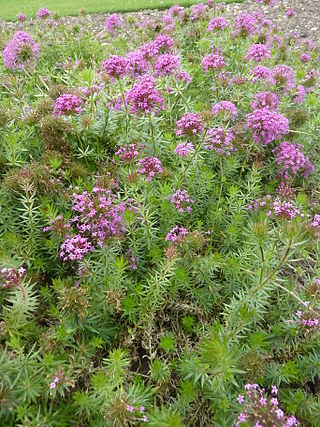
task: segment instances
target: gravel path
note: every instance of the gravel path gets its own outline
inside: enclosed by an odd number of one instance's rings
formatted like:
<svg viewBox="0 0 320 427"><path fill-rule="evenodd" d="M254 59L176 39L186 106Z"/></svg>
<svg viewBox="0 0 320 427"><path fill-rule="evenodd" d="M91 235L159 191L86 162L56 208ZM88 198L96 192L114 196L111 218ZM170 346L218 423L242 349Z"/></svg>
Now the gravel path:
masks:
<svg viewBox="0 0 320 427"><path fill-rule="evenodd" d="M249 0L241 4L236 3L226 5L225 16L230 18L242 12L250 12L257 11L262 12L272 21L286 26L288 32L292 33L296 33L298 37L304 38L309 37L319 41L320 37L320 0L278 0L275 6L263 6L252 0ZM82 26L90 26L99 37L105 37L105 22L108 14L94 14L83 17L64 17L63 20L71 24L79 24ZM161 18L167 12L164 10L146 10L138 12L126 13L122 14L126 19L131 18L137 21L143 22L151 18L156 20ZM290 19L285 19L285 11L292 8L296 11L296 16ZM4 28L19 28L19 23L2 23Z"/></svg>

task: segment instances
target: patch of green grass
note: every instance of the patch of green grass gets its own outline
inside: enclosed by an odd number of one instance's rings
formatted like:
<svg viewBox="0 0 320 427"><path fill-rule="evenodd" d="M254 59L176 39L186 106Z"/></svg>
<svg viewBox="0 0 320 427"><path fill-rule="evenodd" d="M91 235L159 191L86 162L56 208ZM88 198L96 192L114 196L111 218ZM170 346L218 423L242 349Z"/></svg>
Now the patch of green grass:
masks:
<svg viewBox="0 0 320 427"><path fill-rule="evenodd" d="M166 8L178 3L180 6L189 6L196 3L199 3L199 0L117 0L28 0L30 1L22 0L0 0L0 19L5 20L16 20L17 13L22 12L29 17L34 17L38 9L42 7L45 7L52 11L58 12L61 15L77 15L81 8L85 8L90 13L117 12L135 11L141 9L145 9ZM224 0L228 3L244 1L242 0Z"/></svg>

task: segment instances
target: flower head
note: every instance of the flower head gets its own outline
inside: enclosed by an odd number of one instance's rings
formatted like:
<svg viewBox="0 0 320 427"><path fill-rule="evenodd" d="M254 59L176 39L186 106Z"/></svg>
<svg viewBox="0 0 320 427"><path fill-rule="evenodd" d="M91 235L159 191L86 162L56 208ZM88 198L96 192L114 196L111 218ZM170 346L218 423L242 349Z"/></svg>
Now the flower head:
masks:
<svg viewBox="0 0 320 427"><path fill-rule="evenodd" d="M39 19L39 20L48 18L51 14L51 12L46 8L40 8L37 13L37 19Z"/></svg>
<svg viewBox="0 0 320 427"><path fill-rule="evenodd" d="M144 175L147 177L147 181L151 182L153 177L158 174L162 174L163 172L162 165L161 167L161 162L158 158L154 157L147 157L142 159L138 162L138 166L137 173L141 173L139 174Z"/></svg>
<svg viewBox="0 0 320 427"><path fill-rule="evenodd" d="M260 43L258 44L254 44L250 46L247 53L244 58L248 61L252 61L259 62L263 61L268 58L268 59L271 58L271 54L269 49L268 49L266 45Z"/></svg>
<svg viewBox="0 0 320 427"><path fill-rule="evenodd" d="M116 14L112 14L108 16L106 20L106 27L107 31L111 34L113 34L116 28L120 28L122 24L122 19Z"/></svg>
<svg viewBox="0 0 320 427"><path fill-rule="evenodd" d="M73 94L61 94L56 100L53 111L53 115L56 116L77 114L81 113L81 109L82 101L80 98Z"/></svg>
<svg viewBox="0 0 320 427"><path fill-rule="evenodd" d="M255 142L260 143L265 145L270 143L277 139L281 139L281 137L289 132L289 122L287 118L282 115L271 110L267 108L263 108L255 110L251 114L247 114L247 119L246 128L251 130L253 133L253 138Z"/></svg>
<svg viewBox="0 0 320 427"><path fill-rule="evenodd" d="M142 113L148 114L154 111L158 111L159 109L163 109L163 100L160 93L156 88L156 81L153 77L149 75L145 75L140 78L139 82L135 85L127 92L126 97L126 101L130 108L131 113L135 114Z"/></svg>
<svg viewBox="0 0 320 427"><path fill-rule="evenodd" d="M214 52L205 56L201 62L201 67L203 67L205 71L205 73L207 73L211 70L220 70L226 66L223 56L218 52Z"/></svg>
<svg viewBox="0 0 320 427"><path fill-rule="evenodd" d="M9 41L7 45L3 51L3 60L6 67L11 70L20 70L31 67L38 61L40 54L40 45L33 40L29 34L22 31L19 31L14 34L13 39Z"/></svg>
<svg viewBox="0 0 320 427"><path fill-rule="evenodd" d="M176 127L175 131L176 135L181 135L192 136L200 134L204 131L204 122L201 116L197 113L186 113L183 117L176 122Z"/></svg>
<svg viewBox="0 0 320 427"><path fill-rule="evenodd" d="M120 78L124 76L127 72L127 66L128 64L127 59L122 56L114 55L110 55L109 59L103 61L102 66L103 71L108 75L113 78Z"/></svg>

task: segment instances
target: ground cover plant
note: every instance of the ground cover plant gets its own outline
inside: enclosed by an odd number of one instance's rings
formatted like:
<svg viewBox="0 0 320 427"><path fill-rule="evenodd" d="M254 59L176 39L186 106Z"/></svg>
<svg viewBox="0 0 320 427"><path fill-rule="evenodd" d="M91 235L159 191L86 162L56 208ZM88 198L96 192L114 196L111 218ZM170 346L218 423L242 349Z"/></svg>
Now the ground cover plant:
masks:
<svg viewBox="0 0 320 427"><path fill-rule="evenodd" d="M0 418L2 426L298 426L320 426L319 374L320 223L319 182L320 113L319 90L319 46L311 40L301 41L286 33L286 22L295 12L289 9L275 26L260 13L244 13L231 20L224 17L224 7L210 2L185 9L174 5L159 22L126 20L118 14L107 17L105 36L100 40L85 27L69 26L42 8L32 25L22 14L15 32L5 29L1 34L0 166L1 170L0 207L1 315Z"/></svg>

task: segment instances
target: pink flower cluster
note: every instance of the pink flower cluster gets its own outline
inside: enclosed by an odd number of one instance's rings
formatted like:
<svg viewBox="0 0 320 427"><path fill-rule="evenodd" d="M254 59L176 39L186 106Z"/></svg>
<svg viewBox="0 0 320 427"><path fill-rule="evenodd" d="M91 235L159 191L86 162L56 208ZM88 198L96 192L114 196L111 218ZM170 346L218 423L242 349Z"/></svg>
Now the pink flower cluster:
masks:
<svg viewBox="0 0 320 427"><path fill-rule="evenodd" d="M140 50L136 50L138 51L133 51L128 53L126 57L126 74L135 77L140 76L144 74L148 71L149 67L149 65L146 60L144 53Z"/></svg>
<svg viewBox="0 0 320 427"><path fill-rule="evenodd" d="M185 212L185 211L189 213L192 211L192 207L190 205L194 203L194 199L190 197L186 190L183 190L177 189L171 198L171 201L174 205L177 210L181 213Z"/></svg>
<svg viewBox="0 0 320 427"><path fill-rule="evenodd" d="M244 58L245 60L250 61L260 62L271 58L271 54L270 51L266 45L260 43L258 44L254 44L250 46L247 53Z"/></svg>
<svg viewBox="0 0 320 427"><path fill-rule="evenodd" d="M248 206L248 209L256 212L261 208L266 210L267 216L270 217L273 213L277 217L282 219L291 220L299 215L302 216L299 210L292 202L284 200L280 200L279 198L274 199L269 195L268 195L260 199L255 200L253 203ZM283 196L283 194L280 195Z"/></svg>
<svg viewBox="0 0 320 427"><path fill-rule="evenodd" d="M311 228L315 233L317 237L320 237L320 216L319 214L315 214L313 219L311 223Z"/></svg>
<svg viewBox="0 0 320 427"><path fill-rule="evenodd" d="M51 382L49 387L50 387L51 390L56 388L57 384L63 382L65 379L65 375L63 370L56 375L55 374L52 382Z"/></svg>
<svg viewBox="0 0 320 427"><path fill-rule="evenodd" d="M272 6L276 4L277 2L277 0L256 0L256 3L265 5Z"/></svg>
<svg viewBox="0 0 320 427"><path fill-rule="evenodd" d="M117 155L122 162L130 162L132 161L139 156L141 149L144 146L141 144L130 143L132 144L127 144L119 149L115 154Z"/></svg>
<svg viewBox="0 0 320 427"><path fill-rule="evenodd" d="M21 22L25 22L27 20L27 16L20 12L19 14L18 12L17 19L20 23Z"/></svg>
<svg viewBox="0 0 320 427"><path fill-rule="evenodd" d="M73 94L62 94L56 99L55 104L53 110L53 115L56 116L77 114L81 113L82 100L77 96Z"/></svg>
<svg viewBox="0 0 320 427"><path fill-rule="evenodd" d="M138 162L138 166L137 173L139 173L146 176L148 182L151 182L153 177L158 174L162 174L163 172L162 165L161 167L161 162L158 158L154 157L148 157L142 159Z"/></svg>
<svg viewBox="0 0 320 427"><path fill-rule="evenodd" d="M3 288L8 288L15 287L22 283L23 280L25 275L26 269L22 267L18 268L20 269L10 268L2 268L1 271L0 278L3 283Z"/></svg>
<svg viewBox="0 0 320 427"><path fill-rule="evenodd" d="M264 80L265 80L269 81L271 77L272 73L272 71L267 67L260 65L257 66L249 71L250 75L254 76L253 77L253 81Z"/></svg>
<svg viewBox="0 0 320 427"><path fill-rule="evenodd" d="M280 166L279 174L282 178L287 180L292 179L296 176L301 175L307 177L314 172L314 168L308 157L305 156L302 150L303 147L299 144L294 144L286 141L279 143L281 144L272 151L276 154L276 162L278 166Z"/></svg>
<svg viewBox="0 0 320 427"><path fill-rule="evenodd" d="M306 312L303 316L302 310L298 310L295 315L299 318L298 327L302 328L304 331L308 333L318 329L319 325L319 319L310 317L310 312Z"/></svg>
<svg viewBox="0 0 320 427"><path fill-rule="evenodd" d="M159 109L163 109L164 105L163 100L160 93L156 88L156 81L151 75L147 75L141 77L138 83L129 90L126 95L126 101L130 108L130 112L133 114L137 114L142 113L149 114L153 111L158 111Z"/></svg>
<svg viewBox="0 0 320 427"><path fill-rule="evenodd" d="M298 426L299 424L297 420L294 416L286 416L284 412L279 408L279 404L277 396L278 394L278 390L276 386L272 386L270 398L267 396L264 388L260 388L259 384L246 384L245 389L247 393L247 396L241 395L238 396L237 400L240 405L243 405L243 409L238 418L235 424L238 427L243 424L250 425L257 427L269 426L289 427Z"/></svg>
<svg viewBox="0 0 320 427"><path fill-rule="evenodd" d="M200 3L191 7L190 17L191 21L195 21L204 18L206 15L206 8L204 4Z"/></svg>
<svg viewBox="0 0 320 427"><path fill-rule="evenodd" d="M112 14L108 16L106 20L106 27L107 31L111 34L113 34L116 29L121 27L122 23L122 21L120 17L116 14Z"/></svg>
<svg viewBox="0 0 320 427"><path fill-rule="evenodd" d="M183 117L176 122L176 126L175 131L176 135L180 135L193 136L200 134L204 131L204 122L200 114L196 113L186 113Z"/></svg>
<svg viewBox="0 0 320 427"><path fill-rule="evenodd" d="M162 54L157 58L155 63L154 66L154 70L155 76L160 77L158 76L164 77L167 75L173 76L172 75L179 71L180 65L179 57L171 54Z"/></svg>
<svg viewBox="0 0 320 427"><path fill-rule="evenodd" d="M208 31L221 31L225 29L228 25L228 21L223 17L219 16L212 19L208 25Z"/></svg>
<svg viewBox="0 0 320 427"><path fill-rule="evenodd" d="M218 128L213 128L208 130L204 144L204 148L208 150L213 150L219 155L223 155L230 156L232 152L236 151L236 149L233 145L234 135L232 131L220 127Z"/></svg>
<svg viewBox="0 0 320 427"><path fill-rule="evenodd" d="M175 245L183 244L185 242L187 234L187 230L184 227L180 226L175 226L167 233L166 238L165 240Z"/></svg>
<svg viewBox="0 0 320 427"><path fill-rule="evenodd" d="M271 110L278 111L280 103L277 95L271 92L266 91L268 92L260 92L255 94L251 102L250 101L250 105L253 110L267 108Z"/></svg>
<svg viewBox="0 0 320 427"><path fill-rule="evenodd" d="M291 90L295 87L295 74L294 70L290 67L282 64L278 64L280 65L277 65L273 68L271 76L270 83L274 83L278 88L282 89L287 92Z"/></svg>
<svg viewBox="0 0 320 427"><path fill-rule="evenodd" d="M187 157L194 149L194 147L192 143L191 142L187 143L188 142L184 142L179 144L178 144L174 151L174 154L178 155L180 158Z"/></svg>
<svg viewBox="0 0 320 427"><path fill-rule="evenodd" d="M253 132L253 138L255 142L266 145L276 140L276 139L280 139L289 132L289 122L287 118L280 114L273 111L268 108L263 108L255 110L251 114L247 114L246 118L247 118L246 128Z"/></svg>
<svg viewBox="0 0 320 427"><path fill-rule="evenodd" d="M257 21L256 17L252 14L246 13L242 13L236 17L234 23L235 35L246 36L255 32Z"/></svg>
<svg viewBox="0 0 320 427"><path fill-rule="evenodd" d="M110 190L106 190L95 186L90 194L86 191L79 195L74 193L73 198L73 203L72 210L77 214L69 221L68 228L74 226L79 233L75 235L67 235L65 240L61 247L60 257L64 260L80 260L89 252L95 250L95 245L102 246L107 241L115 237L121 237L125 232L125 227L123 223L123 214L126 208L125 204L116 200L111 194Z"/></svg>
<svg viewBox="0 0 320 427"><path fill-rule="evenodd" d="M40 8L37 13L37 19L39 19L39 20L48 18L51 14L51 12L46 8Z"/></svg>
<svg viewBox="0 0 320 427"><path fill-rule="evenodd" d="M114 79L117 79L123 77L127 72L127 68L128 64L127 59L122 56L116 55L110 55L109 59L103 61L102 65L102 69L106 74Z"/></svg>
<svg viewBox="0 0 320 427"><path fill-rule="evenodd" d="M228 101L221 101L217 103L212 107L212 115L215 116L219 115L225 119L233 119L238 116L238 112L236 107L232 102Z"/></svg>
<svg viewBox="0 0 320 427"><path fill-rule="evenodd" d="M60 257L64 262L69 260L71 261L80 260L88 253L94 251L95 247L92 245L87 237L82 237L80 234L72 235L67 234L64 241L61 245L60 250Z"/></svg>
<svg viewBox="0 0 320 427"><path fill-rule="evenodd" d="M217 51L207 55L202 59L201 63L201 67L203 67L205 71L205 73L207 73L211 70L220 70L226 66L226 64L223 57L220 52Z"/></svg>
<svg viewBox="0 0 320 427"><path fill-rule="evenodd" d="M20 70L32 67L38 60L40 56L40 45L33 40L29 34L22 31L17 31L14 35L12 40L10 40L3 51L3 60L6 67L10 70Z"/></svg>

